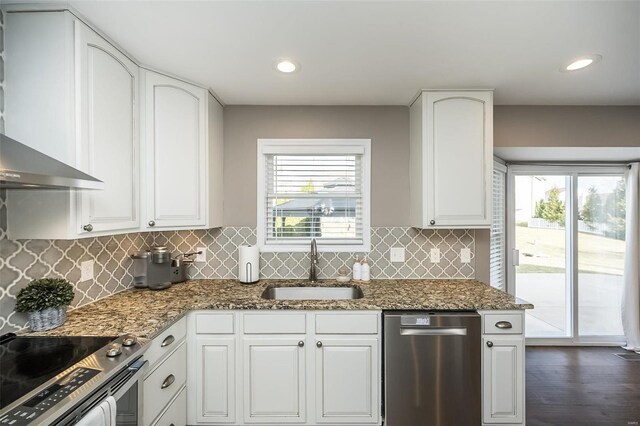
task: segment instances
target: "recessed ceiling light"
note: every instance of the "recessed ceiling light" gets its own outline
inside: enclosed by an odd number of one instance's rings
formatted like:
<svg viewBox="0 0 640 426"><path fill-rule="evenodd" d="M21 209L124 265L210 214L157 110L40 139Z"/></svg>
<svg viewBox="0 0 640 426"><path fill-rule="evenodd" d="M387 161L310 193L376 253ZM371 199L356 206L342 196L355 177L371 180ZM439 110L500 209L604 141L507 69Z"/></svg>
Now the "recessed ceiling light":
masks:
<svg viewBox="0 0 640 426"><path fill-rule="evenodd" d="M595 54L591 55L588 55L577 58L573 60L567 65L561 68L560 71L564 72L568 72L575 71L582 69L600 61L603 57L600 55Z"/></svg>
<svg viewBox="0 0 640 426"><path fill-rule="evenodd" d="M292 61L288 60L280 60L276 65L276 69L279 71L283 73L289 74L294 72L299 69L298 65Z"/></svg>

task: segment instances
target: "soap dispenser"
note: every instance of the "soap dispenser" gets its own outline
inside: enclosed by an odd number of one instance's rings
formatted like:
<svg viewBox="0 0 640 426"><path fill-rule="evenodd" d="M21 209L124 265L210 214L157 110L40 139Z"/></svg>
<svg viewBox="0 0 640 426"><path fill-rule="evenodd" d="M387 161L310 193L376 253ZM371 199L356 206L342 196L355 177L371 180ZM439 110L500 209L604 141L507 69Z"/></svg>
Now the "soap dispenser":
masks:
<svg viewBox="0 0 640 426"><path fill-rule="evenodd" d="M364 282L369 282L370 280L370 266L367 261L366 257L365 257L362 262L361 267L361 280Z"/></svg>
<svg viewBox="0 0 640 426"><path fill-rule="evenodd" d="M362 269L362 266L359 260L359 259L358 255L357 257L356 255L352 270L353 280L356 281L360 281L362 277L361 273Z"/></svg>

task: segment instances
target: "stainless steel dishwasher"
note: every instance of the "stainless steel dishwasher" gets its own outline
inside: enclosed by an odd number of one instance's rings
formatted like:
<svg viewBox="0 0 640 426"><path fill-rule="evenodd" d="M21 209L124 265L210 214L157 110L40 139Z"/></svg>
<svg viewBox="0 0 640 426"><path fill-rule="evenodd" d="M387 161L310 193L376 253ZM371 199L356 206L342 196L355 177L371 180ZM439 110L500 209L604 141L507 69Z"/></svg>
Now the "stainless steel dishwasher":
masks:
<svg viewBox="0 0 640 426"><path fill-rule="evenodd" d="M474 312L399 312L384 312L384 354L385 426L466 426L481 425L481 316Z"/></svg>

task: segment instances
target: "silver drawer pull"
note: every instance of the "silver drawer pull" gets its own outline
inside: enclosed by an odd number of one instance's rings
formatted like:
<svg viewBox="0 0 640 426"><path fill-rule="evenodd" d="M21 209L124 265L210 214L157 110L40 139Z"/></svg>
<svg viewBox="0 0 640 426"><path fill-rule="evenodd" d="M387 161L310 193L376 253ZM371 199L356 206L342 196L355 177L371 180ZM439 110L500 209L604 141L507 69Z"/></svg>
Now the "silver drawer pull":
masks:
<svg viewBox="0 0 640 426"><path fill-rule="evenodd" d="M175 341L175 337L172 335L168 335L163 341L161 345L161 347L166 347L170 345Z"/></svg>
<svg viewBox="0 0 640 426"><path fill-rule="evenodd" d="M500 321L496 323L495 326L500 329L510 329L512 328L512 324L510 322L506 321Z"/></svg>
<svg viewBox="0 0 640 426"><path fill-rule="evenodd" d="M175 380L175 376L172 374L170 374L163 382L161 386L161 389L163 389L167 388L173 384Z"/></svg>

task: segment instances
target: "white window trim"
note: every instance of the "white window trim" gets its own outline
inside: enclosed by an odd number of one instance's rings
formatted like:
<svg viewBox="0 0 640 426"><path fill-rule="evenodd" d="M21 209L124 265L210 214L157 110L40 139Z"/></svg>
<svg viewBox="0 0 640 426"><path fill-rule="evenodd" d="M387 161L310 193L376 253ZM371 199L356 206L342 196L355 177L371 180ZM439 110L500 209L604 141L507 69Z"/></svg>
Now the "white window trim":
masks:
<svg viewBox="0 0 640 426"><path fill-rule="evenodd" d="M324 244L318 240L318 252L370 252L371 247L370 216L370 203L371 193L370 189L371 175L371 139L257 139L257 244L261 252L309 252L309 243L293 244L289 243L279 244L266 244L266 232L265 228L266 220L266 210L260 207L265 204L266 191L265 178L266 160L265 155L274 153L289 154L322 154L355 153L362 154L362 187L363 191L362 210L363 231L362 244Z"/></svg>

